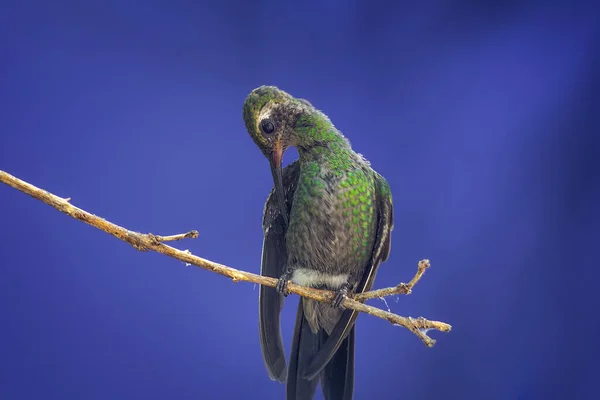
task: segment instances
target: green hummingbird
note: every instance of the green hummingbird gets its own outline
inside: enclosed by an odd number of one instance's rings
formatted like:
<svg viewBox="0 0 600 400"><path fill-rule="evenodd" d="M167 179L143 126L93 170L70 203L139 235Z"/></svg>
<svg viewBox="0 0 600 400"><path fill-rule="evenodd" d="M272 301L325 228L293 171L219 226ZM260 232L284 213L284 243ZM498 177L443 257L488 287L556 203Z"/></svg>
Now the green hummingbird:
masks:
<svg viewBox="0 0 600 400"><path fill-rule="evenodd" d="M261 286L259 294L259 332L262 354L269 377L286 384L286 400L311 400L320 381L325 400L352 399L354 387L354 352L356 311L340 306L348 294L365 292L371 289L379 264L389 257L393 223L393 208L390 188L386 180L374 170L363 156L353 151L349 142L324 113L318 110L307 100L296 98L274 86L262 86L253 90L246 98L243 109L244 122L252 139L269 161L274 183L264 208L263 223L264 238L262 252L261 274L278 279L277 288ZM331 305L304 298L299 301L289 363L287 369L280 328L280 314L290 280L299 285L335 291L336 295ZM282 169L282 155L291 145L297 148L300 158Z"/></svg>

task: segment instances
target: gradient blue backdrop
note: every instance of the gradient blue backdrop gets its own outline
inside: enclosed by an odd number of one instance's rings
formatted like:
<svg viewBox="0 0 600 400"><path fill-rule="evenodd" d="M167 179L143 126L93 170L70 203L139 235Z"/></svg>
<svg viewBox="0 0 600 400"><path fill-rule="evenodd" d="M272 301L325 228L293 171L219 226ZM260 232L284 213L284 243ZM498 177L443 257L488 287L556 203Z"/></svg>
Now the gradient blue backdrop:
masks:
<svg viewBox="0 0 600 400"><path fill-rule="evenodd" d="M366 315L358 319L355 399L592 399L598 378L598 232L600 121L600 12L590 5L530 7L521 2L435 1L416 6L409 2L147 1L4 1L0 7L0 168L60 196L71 197L74 204L133 230L167 235L198 228L201 238L177 244L203 257L250 271L259 272L262 206L272 183L267 163L245 132L241 112L245 95L261 84L273 84L320 107L390 182L397 210L391 258L379 271L377 288L409 280L420 258L431 258L432 268L411 296L389 301L392 312L447 321L455 327L450 334L433 333L439 344L429 350L407 331ZM283 399L284 387L267 379L257 338L257 289L251 284L240 284L154 253L143 253L6 186L0 185L0 399ZM285 343L289 346L297 297L289 297L282 321Z"/></svg>

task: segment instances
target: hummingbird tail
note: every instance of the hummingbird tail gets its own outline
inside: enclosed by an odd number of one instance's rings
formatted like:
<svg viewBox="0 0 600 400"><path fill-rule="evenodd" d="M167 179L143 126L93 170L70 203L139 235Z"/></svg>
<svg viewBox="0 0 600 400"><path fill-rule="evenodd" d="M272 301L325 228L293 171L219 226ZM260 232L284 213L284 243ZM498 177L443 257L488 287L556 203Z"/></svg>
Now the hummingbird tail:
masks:
<svg viewBox="0 0 600 400"><path fill-rule="evenodd" d="M305 368L316 354L324 341L324 337L325 333L314 334L311 330L304 313L303 303L303 299L300 299L298 307L292 342L288 371L286 382L286 400L312 400L314 396L319 380L319 375L311 380L304 379L302 376Z"/></svg>
<svg viewBox="0 0 600 400"><path fill-rule="evenodd" d="M350 331L329 363L325 367L321 373L321 384L325 400L351 400L353 396L354 382L354 352L355 326L353 326Z"/></svg>
<svg viewBox="0 0 600 400"><path fill-rule="evenodd" d="M303 299L299 300L286 382L286 400L312 400L320 379L325 400L351 400L353 395L354 375L354 349L355 327L353 326L348 335L343 341L334 355L321 372L311 379L304 378L305 371L328 338L327 334L323 328L316 334L312 332L304 312Z"/></svg>

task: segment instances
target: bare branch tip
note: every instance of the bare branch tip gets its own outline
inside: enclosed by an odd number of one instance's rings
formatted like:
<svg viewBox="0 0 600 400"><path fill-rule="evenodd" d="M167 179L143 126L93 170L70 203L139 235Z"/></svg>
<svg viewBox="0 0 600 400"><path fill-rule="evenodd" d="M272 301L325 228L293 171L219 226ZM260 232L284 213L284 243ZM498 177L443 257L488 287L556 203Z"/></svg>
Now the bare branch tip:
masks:
<svg viewBox="0 0 600 400"><path fill-rule="evenodd" d="M177 241L184 239L191 238L197 238L198 236L198 231L194 230L181 234L170 235L166 236L152 235L158 242L162 242ZM148 234L149 236L152 234Z"/></svg>

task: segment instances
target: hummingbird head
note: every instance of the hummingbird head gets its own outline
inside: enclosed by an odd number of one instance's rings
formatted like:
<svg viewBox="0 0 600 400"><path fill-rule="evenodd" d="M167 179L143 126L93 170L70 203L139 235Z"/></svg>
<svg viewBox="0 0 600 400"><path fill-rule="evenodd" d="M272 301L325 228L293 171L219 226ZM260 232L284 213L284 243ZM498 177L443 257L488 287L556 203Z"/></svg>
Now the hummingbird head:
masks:
<svg viewBox="0 0 600 400"><path fill-rule="evenodd" d="M287 208L285 202L282 177L282 160L284 152L291 146L299 145L297 128L298 117L310 111L312 107L306 100L296 99L287 93L273 86L262 86L253 90L247 97L244 104L243 113L245 125L251 137L261 151L269 161L273 177L276 195L281 213L287 224Z"/></svg>

